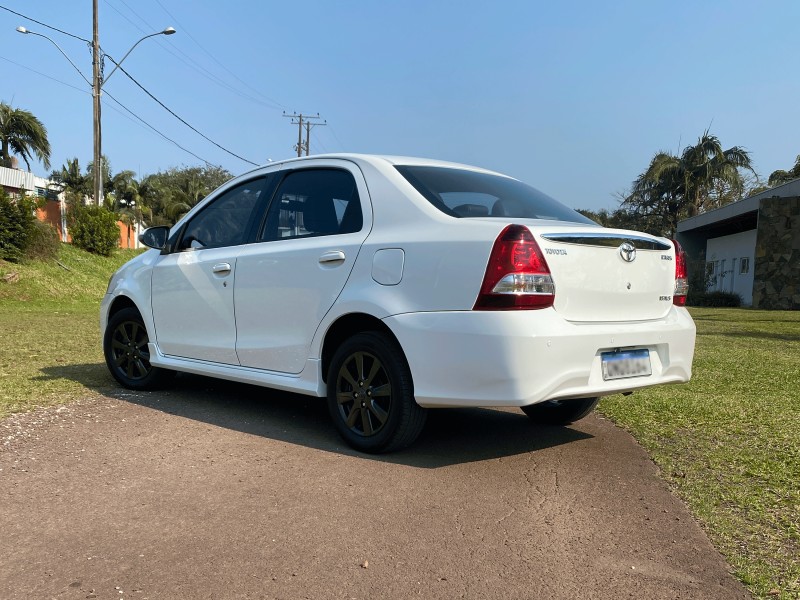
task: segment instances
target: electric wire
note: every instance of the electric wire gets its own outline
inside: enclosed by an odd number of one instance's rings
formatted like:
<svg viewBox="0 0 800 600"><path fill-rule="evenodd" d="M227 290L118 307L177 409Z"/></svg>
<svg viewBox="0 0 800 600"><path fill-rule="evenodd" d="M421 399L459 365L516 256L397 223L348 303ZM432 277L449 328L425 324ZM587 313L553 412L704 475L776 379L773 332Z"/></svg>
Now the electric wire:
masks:
<svg viewBox="0 0 800 600"><path fill-rule="evenodd" d="M157 98L131 75L114 60L111 56L104 52L103 56L109 58L116 66L121 71L138 87L163 108L182 123L193 131L212 144L230 155L242 161L257 167L258 164L243 157L229 150L213 140L201 132L181 117ZM31 21L52 30L84 42L88 44L92 43L91 41L76 35L57 28L1 5L1 9ZM209 165L213 164L184 148L141 119L107 92L106 93L109 97L120 106L160 135L181 149ZM43 73L31 69L4 57L0 57L4 60L47 78L81 91L85 91L49 76ZM106 0L106 4L123 16L133 25L139 28L117 9ZM136 14L123 0L119 0L133 13ZM169 13L159 1L159 5L169 14ZM244 95L252 100L257 101L257 99Z"/></svg>
<svg viewBox="0 0 800 600"><path fill-rule="evenodd" d="M218 148L240 160L254 166L259 166L258 164L243 157L229 150L213 140L201 132L181 117L157 98L132 76L111 57L107 54L104 55L117 66L120 71L124 74L138 87L153 100L157 103L174 117L193 131Z"/></svg>
<svg viewBox="0 0 800 600"><path fill-rule="evenodd" d="M56 82L60 84L89 95L92 95L89 91L70 84L62 81L51 76L41 72L22 64L2 56L0 56L0 60L1 59L12 64L31 72Z"/></svg>
<svg viewBox="0 0 800 600"><path fill-rule="evenodd" d="M173 44L167 45L158 40L154 40L159 46L188 67L194 70L219 86L231 90L228 84L203 67L192 58ZM141 26L107 0L103 2L118 14L142 34L146 34L155 29L122 0L121 1L130 12L145 24L146 29Z"/></svg>
<svg viewBox="0 0 800 600"><path fill-rule="evenodd" d="M344 151L345 147L345 146L341 141L336 133L335 129L329 122L328 124L328 128L333 135L333 136L338 143L340 148L340 150Z"/></svg>
<svg viewBox="0 0 800 600"><path fill-rule="evenodd" d="M201 157L184 147L174 140L170 138L143 119L119 101L107 91L103 93L128 113L151 130L180 149L203 162L208 166L219 167L219 166Z"/></svg>
<svg viewBox="0 0 800 600"><path fill-rule="evenodd" d="M318 135L317 138L314 142L314 146L319 146L324 154L328 154L328 150L322 142ZM311 139L309 139L307 143L311 144Z"/></svg>
<svg viewBox="0 0 800 600"><path fill-rule="evenodd" d="M140 127L151 130L180 149L201 161L209 166L215 167L219 166L199 156L164 134L156 128L139 116L109 93L105 90L104 94L128 113L123 112L112 105L107 106L120 115ZM92 95L89 91L75 86L65 82L27 66L0 55L0 59L10 63L27 71L51 80L62 85L87 95Z"/></svg>
<svg viewBox="0 0 800 600"><path fill-rule="evenodd" d="M279 110L284 107L279 103L256 91L269 101L261 100L233 86L207 69L193 58L171 42L167 44L156 41L160 47L191 69L226 91L272 110ZM107 0L103 0L105 4L123 18L141 33L146 34L148 31L134 21ZM123 0L118 0L151 31L155 29ZM184 30L180 23L176 22L183 34ZM241 81L234 73L230 74ZM170 17L174 18L168 11L167 13ZM190 39L194 39L186 32Z"/></svg>
<svg viewBox="0 0 800 600"><path fill-rule="evenodd" d="M201 44L197 40L184 25L180 23L164 5L160 0L154 0L164 11L196 45L219 66L240 83L253 92L276 106L276 108L287 110L286 106L262 93L235 74L235 73L219 60ZM124 5L126 0L120 0Z"/></svg>
<svg viewBox="0 0 800 600"><path fill-rule="evenodd" d="M76 35L57 28L37 20L18 12L1 5L0 4L0 9L4 10L45 27L52 30L84 42L88 44L92 44L91 40L86 39Z"/></svg>

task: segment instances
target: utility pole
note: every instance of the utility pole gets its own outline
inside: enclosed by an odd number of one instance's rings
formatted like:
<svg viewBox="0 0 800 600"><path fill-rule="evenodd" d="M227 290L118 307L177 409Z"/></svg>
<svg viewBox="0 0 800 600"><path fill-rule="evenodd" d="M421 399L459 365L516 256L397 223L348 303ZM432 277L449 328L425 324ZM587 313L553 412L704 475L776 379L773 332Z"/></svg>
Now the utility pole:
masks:
<svg viewBox="0 0 800 600"><path fill-rule="evenodd" d="M54 45L87 84L92 88L93 108L93 115L94 163L93 167L94 183L93 189L94 199L98 206L103 205L103 185L101 125L101 91L104 84L139 43L146 39L159 35L172 35L177 31L171 26L161 31L146 35L139 39L118 62L111 59L115 66L106 78L104 77L103 66L104 55L99 43L99 33L98 0L93 0L93 38L91 42L93 75L91 82L57 43L51 38L46 35L29 30L21 25L15 29L20 33L33 35L44 38Z"/></svg>
<svg viewBox="0 0 800 600"><path fill-rule="evenodd" d="M309 154L310 146L310 133L311 129L315 126L323 126L328 125L326 121L315 123L313 123L307 119L306 124L306 137L305 146L306 156L310 155Z"/></svg>
<svg viewBox="0 0 800 600"><path fill-rule="evenodd" d="M292 119L291 124L298 125L298 141L294 148L300 158L303 154L304 149L307 157L310 152L310 132L314 125L327 125L326 121L313 123L312 121L321 119L319 112L315 115L304 115L301 113L286 114L284 110L283 116ZM306 140L303 142L302 136L304 123L306 127Z"/></svg>
<svg viewBox="0 0 800 600"><path fill-rule="evenodd" d="M102 162L101 141L101 98L102 76L102 59L99 42L98 0L93 0L93 25L92 52L93 60L93 115L94 149L94 195L96 204L100 207L103 203Z"/></svg>

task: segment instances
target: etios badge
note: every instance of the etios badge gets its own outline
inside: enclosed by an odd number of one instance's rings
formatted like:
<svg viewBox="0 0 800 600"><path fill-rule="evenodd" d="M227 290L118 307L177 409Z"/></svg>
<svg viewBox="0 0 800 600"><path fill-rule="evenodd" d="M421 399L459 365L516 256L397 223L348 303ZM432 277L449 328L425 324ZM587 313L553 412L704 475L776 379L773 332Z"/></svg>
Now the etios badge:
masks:
<svg viewBox="0 0 800 600"><path fill-rule="evenodd" d="M630 263L634 261L636 257L636 249L634 245L630 242L626 241L619 248L619 253L623 260Z"/></svg>

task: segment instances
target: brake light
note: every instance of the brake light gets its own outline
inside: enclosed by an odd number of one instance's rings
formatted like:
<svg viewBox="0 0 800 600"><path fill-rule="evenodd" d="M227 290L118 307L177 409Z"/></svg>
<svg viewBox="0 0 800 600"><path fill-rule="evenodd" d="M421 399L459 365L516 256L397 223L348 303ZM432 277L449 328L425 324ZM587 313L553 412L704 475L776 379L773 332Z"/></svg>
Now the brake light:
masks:
<svg viewBox="0 0 800 600"><path fill-rule="evenodd" d="M673 304L679 306L685 306L689 287L687 269L687 259L686 254L677 240L672 240L675 250L675 287L673 297Z"/></svg>
<svg viewBox="0 0 800 600"><path fill-rule="evenodd" d="M538 309L552 306L554 302L555 288L549 269L541 250L528 228L521 225L509 225L500 233L493 246L479 295L474 306L474 310L497 310Z"/></svg>

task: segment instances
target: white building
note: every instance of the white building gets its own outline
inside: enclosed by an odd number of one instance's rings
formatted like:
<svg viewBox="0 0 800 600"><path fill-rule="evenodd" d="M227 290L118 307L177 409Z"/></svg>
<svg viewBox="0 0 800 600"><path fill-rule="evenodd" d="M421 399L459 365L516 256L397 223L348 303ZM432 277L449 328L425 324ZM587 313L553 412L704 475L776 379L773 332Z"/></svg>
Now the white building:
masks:
<svg viewBox="0 0 800 600"><path fill-rule="evenodd" d="M32 173L15 168L0 167L0 188L4 189L12 198L19 198L23 193L43 200L44 202L41 208L36 211L39 219L51 223L57 230L62 242L68 241L65 196L62 189L49 179L36 176Z"/></svg>
<svg viewBox="0 0 800 600"><path fill-rule="evenodd" d="M741 296L744 304L760 308L800 309L800 178L742 200L685 220L678 224L678 238L694 266L705 263L707 291L735 292Z"/></svg>

